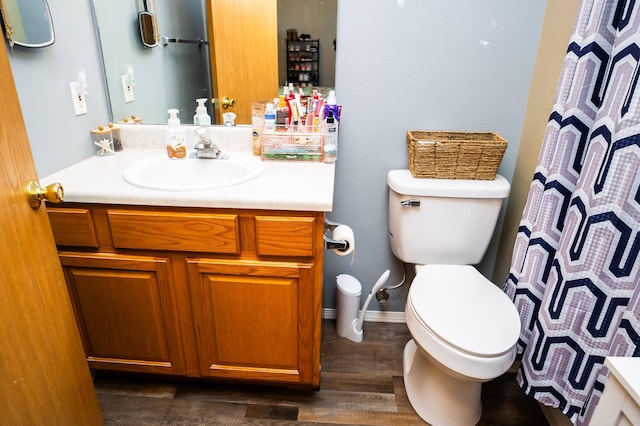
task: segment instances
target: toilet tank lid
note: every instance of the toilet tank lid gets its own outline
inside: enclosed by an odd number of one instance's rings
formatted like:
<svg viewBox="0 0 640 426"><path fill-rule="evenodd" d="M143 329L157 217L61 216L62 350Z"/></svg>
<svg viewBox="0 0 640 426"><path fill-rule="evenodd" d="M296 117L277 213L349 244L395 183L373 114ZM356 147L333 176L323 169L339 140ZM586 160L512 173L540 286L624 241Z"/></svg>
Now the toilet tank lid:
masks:
<svg viewBox="0 0 640 426"><path fill-rule="evenodd" d="M387 182L388 186L396 192L403 195L472 198L505 198L509 195L510 185L508 181L500 175L496 175L495 180L454 180L444 179L414 178L408 169L401 170L392 170L388 172Z"/></svg>

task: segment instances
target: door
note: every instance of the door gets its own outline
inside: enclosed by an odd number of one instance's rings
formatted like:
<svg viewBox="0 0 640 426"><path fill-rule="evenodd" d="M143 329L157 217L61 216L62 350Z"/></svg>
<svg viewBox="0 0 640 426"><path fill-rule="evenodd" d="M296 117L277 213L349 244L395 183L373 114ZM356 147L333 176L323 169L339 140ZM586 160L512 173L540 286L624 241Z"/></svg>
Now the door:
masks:
<svg viewBox="0 0 640 426"><path fill-rule="evenodd" d="M233 112L237 115L236 124L251 124L251 103L255 101L268 100L278 96L277 8L277 0L209 0L207 10L211 51L210 55L214 95L217 100L214 110L216 123L223 123L221 115L225 112ZM223 107L224 97L235 100L235 106Z"/></svg>
<svg viewBox="0 0 640 426"><path fill-rule="evenodd" d="M26 197L26 186L28 181L37 177L4 42L0 42L0 204L0 308L0 410L3 425L43 425L53 423L68 425L103 425L101 413L82 347L48 219L44 207L34 210L30 207Z"/></svg>

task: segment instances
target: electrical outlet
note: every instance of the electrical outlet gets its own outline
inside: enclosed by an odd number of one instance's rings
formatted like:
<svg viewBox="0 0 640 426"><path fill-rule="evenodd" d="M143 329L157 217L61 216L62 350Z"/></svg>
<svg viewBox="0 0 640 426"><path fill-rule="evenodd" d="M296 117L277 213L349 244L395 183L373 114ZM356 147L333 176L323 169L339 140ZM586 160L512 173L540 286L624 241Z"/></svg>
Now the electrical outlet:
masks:
<svg viewBox="0 0 640 426"><path fill-rule="evenodd" d="M130 80L127 75L121 75L122 87L123 89L124 99L126 103L133 102L135 98L134 97L133 85L130 82Z"/></svg>
<svg viewBox="0 0 640 426"><path fill-rule="evenodd" d="M81 88L78 82L70 82L70 88L75 115L81 115L87 113L87 108L86 97Z"/></svg>

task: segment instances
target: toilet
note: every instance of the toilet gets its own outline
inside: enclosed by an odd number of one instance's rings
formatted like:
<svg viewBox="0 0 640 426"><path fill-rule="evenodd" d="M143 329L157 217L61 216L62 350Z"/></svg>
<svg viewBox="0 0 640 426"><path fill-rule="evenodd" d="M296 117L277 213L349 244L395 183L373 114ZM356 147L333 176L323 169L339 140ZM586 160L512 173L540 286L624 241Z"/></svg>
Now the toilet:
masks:
<svg viewBox="0 0 640 426"><path fill-rule="evenodd" d="M415 265L416 274L411 284L406 304L405 317L412 338L405 346L403 357L403 377L409 401L419 416L432 425L476 425L481 416L481 384L500 376L510 368L516 356L516 344L520 330L519 315L512 301L497 287L472 266L480 262L490 242L503 201L509 195L510 185L504 177L497 175L494 180L415 179L408 170L391 170L387 177L389 192L389 233L391 250L398 259Z"/></svg>

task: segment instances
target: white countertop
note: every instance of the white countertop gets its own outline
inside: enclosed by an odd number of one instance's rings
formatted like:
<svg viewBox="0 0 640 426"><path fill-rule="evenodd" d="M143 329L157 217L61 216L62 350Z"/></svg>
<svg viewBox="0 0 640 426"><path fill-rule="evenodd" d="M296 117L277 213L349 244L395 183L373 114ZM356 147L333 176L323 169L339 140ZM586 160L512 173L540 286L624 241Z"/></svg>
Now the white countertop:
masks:
<svg viewBox="0 0 640 426"><path fill-rule="evenodd" d="M605 360L605 365L621 384L624 388L637 404L640 404L640 358L636 357L607 357Z"/></svg>
<svg viewBox="0 0 640 426"><path fill-rule="evenodd" d="M124 150L108 156L93 156L67 168L40 179L42 186L55 182L61 183L64 189L64 202L165 206L283 210L316 211L327 212L332 210L335 165L316 162L294 161L263 161L264 169L261 175L249 181L235 185L215 189L192 191L165 191L139 188L128 183L122 177L123 172L129 165L166 152L161 134L156 132L164 126L145 126L144 132L156 131L153 144L145 143L134 144L125 140L125 136L131 140L131 131L136 131L140 126L131 125L123 133ZM250 151L250 129L220 130L235 131L242 137L242 144L226 144L214 139L221 149L232 156L252 155ZM201 161L225 161L221 160L196 160Z"/></svg>

